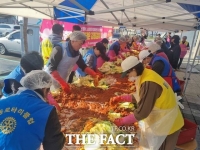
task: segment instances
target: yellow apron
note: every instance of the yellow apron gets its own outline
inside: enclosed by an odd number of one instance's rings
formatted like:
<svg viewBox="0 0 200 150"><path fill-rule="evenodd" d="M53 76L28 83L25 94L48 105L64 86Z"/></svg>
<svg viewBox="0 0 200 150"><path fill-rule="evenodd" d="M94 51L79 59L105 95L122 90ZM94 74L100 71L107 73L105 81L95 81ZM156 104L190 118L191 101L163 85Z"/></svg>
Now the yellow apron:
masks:
<svg viewBox="0 0 200 150"><path fill-rule="evenodd" d="M163 90L161 95L156 101L154 107L152 111L149 115L148 117L141 121L139 121L139 125L141 130L140 137L140 145L142 148L142 150L155 150L159 149L166 137L166 136L171 134L177 131L183 126L184 122L179 108L177 104L176 98L174 93L170 86L168 84L163 78L153 71L148 69L144 69L144 71L142 75L136 80L136 93L134 94L135 100L136 98L137 104L140 100L139 92L141 86L143 82L149 81L154 82L161 86ZM146 89L149 90L151 89Z"/></svg>

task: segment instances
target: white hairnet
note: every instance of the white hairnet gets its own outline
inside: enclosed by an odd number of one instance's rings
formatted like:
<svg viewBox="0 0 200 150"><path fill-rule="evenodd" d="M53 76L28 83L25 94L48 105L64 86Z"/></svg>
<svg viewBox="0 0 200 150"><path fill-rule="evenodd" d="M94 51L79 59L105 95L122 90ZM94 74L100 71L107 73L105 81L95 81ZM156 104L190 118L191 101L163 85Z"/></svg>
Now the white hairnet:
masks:
<svg viewBox="0 0 200 150"><path fill-rule="evenodd" d="M123 36L119 38L119 41L124 42L126 42L126 38Z"/></svg>
<svg viewBox="0 0 200 150"><path fill-rule="evenodd" d="M75 31L71 33L73 34L70 35L70 40L73 41L80 41L78 40L84 41L88 38L86 36L83 32L79 31Z"/></svg>
<svg viewBox="0 0 200 150"><path fill-rule="evenodd" d="M20 81L21 85L26 88L29 89L33 90L38 89L46 88L50 88L50 87L52 84L52 79L50 75L44 71L40 70L34 70L30 72L23 77Z"/></svg>

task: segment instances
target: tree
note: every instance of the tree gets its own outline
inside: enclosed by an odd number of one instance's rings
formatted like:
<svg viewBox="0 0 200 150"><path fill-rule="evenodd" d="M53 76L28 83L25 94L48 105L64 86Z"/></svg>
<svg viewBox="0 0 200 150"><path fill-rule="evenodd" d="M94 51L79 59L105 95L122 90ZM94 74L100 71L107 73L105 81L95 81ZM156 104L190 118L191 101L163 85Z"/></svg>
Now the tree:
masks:
<svg viewBox="0 0 200 150"><path fill-rule="evenodd" d="M28 18L24 17L23 20L23 31L24 45L24 50L25 54L28 53L28 46L27 33L28 22Z"/></svg>

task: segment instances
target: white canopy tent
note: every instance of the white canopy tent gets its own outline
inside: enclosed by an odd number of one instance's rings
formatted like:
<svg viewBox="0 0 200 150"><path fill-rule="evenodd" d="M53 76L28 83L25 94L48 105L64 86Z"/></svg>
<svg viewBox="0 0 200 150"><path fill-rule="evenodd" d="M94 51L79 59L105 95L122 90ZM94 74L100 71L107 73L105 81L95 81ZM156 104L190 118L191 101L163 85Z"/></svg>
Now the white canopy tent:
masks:
<svg viewBox="0 0 200 150"><path fill-rule="evenodd" d="M150 30L157 30L161 31L162 30L166 31L185 30L183 31L190 30L194 30L194 26L196 26L198 21L196 17L193 14L200 12L200 10L192 13L188 12L175 2L187 3L190 4L200 5L200 0L172 0L172 2L166 3L166 0L142 0L138 1L134 0L117 0L113 1L107 0L98 0L92 9L95 13L95 16L88 16L88 23L90 24L99 25L103 24L104 25L116 26L120 25L130 28L138 29L143 28Z"/></svg>
<svg viewBox="0 0 200 150"><path fill-rule="evenodd" d="M54 19L55 15L54 10L54 8L56 8L62 11L75 12L83 14L85 13L85 11L78 9L73 8L62 5L59 4L63 2L66 0L1 0L0 3L0 14L6 14L19 16L26 17L44 19Z"/></svg>
<svg viewBox="0 0 200 150"><path fill-rule="evenodd" d="M186 31L197 30L193 27L199 26L198 19L194 14L200 13L200 9L193 12L189 12L182 8L178 3L187 4L191 4L200 6L200 0L136 0L113 0L115 1L107 0L97 0L95 4L91 10L94 11L94 15L88 15L87 16L87 23L91 25L114 26L125 26L128 28L138 29L143 28L148 30L161 31L173 31L178 30ZM64 13L69 14L67 13L71 12L77 15L75 16L62 17L56 16L57 19L68 21L66 19L83 17L83 14L87 13L88 14L89 10L85 9L85 7L77 2L79 0L67 0L77 6L77 8L73 8L66 6L60 5L61 1L62 2L66 0L0 0L0 13L4 14L15 15L25 17L37 18L44 19L55 19L54 7L58 9ZM187 72L185 76L187 83L188 81L188 77ZM193 37L193 41L191 47L193 47L194 39ZM189 64L191 53L188 62ZM195 59L192 63L194 64ZM196 52L195 56L198 54Z"/></svg>
<svg viewBox="0 0 200 150"><path fill-rule="evenodd" d="M107 0L97 0L95 4L92 8L92 11L94 11L95 15L87 15L87 23L92 25L115 26L122 25L120 26L125 26L128 28L132 28L136 29L143 28L150 30L160 30L169 31L182 30L186 31L190 30L194 30L194 28L197 24L198 20L193 14L200 13L200 10L192 12L187 11L177 4L177 2L182 3L189 4L200 5L200 0L172 0L169 2L165 2L170 0L117 0L113 1ZM66 0L0 0L0 14L7 14L20 16L25 17L37 18L44 19L54 19L55 16L54 11L54 7L66 13L71 12L76 13L76 16L66 17L62 17L56 16L56 18L61 20L71 18L77 18L83 15L85 11L89 11L81 5L74 0L67 0L81 8L79 9L73 8L66 6L60 5L61 1L62 2Z"/></svg>

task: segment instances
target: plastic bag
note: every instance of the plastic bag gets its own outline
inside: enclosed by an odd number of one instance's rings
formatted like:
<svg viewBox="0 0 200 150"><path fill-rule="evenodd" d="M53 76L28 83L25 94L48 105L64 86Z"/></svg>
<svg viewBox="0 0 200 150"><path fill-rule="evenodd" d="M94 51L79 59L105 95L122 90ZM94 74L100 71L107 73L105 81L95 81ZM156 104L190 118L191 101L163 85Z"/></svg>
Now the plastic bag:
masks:
<svg viewBox="0 0 200 150"><path fill-rule="evenodd" d="M178 114L178 106L173 107L175 108L163 110L162 109L154 108L148 117L142 121L139 122L140 129L140 147L142 147L142 150L158 150L170 132L171 129Z"/></svg>

